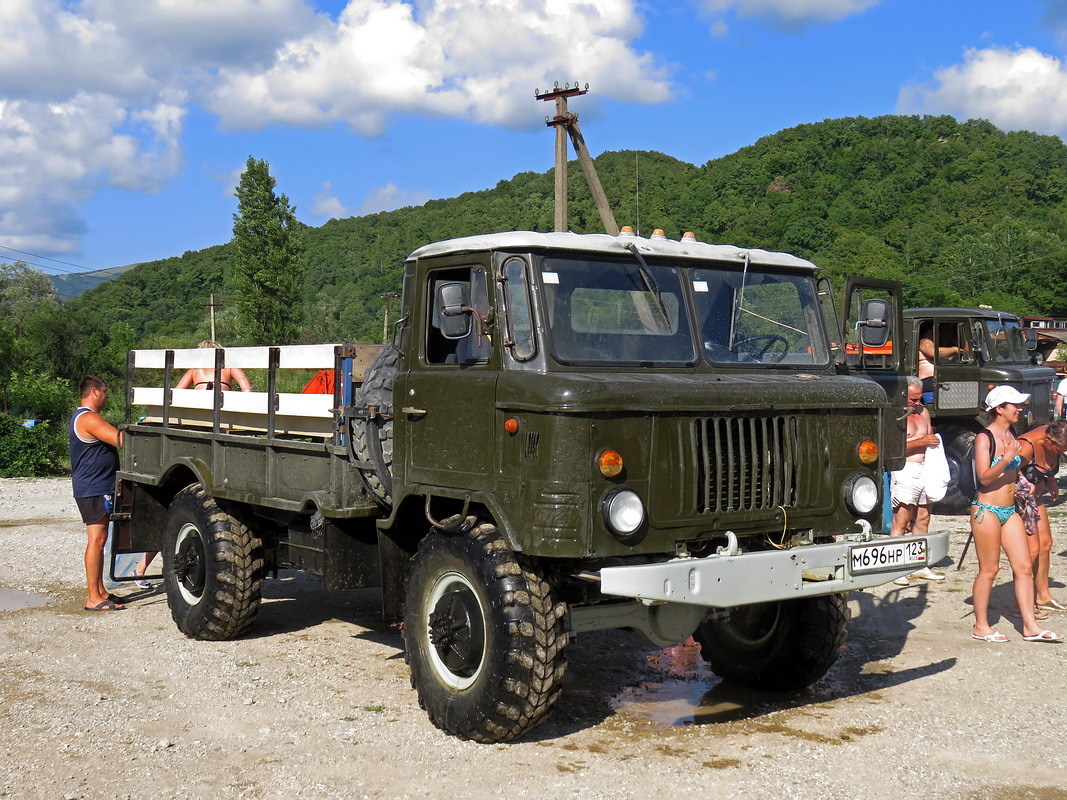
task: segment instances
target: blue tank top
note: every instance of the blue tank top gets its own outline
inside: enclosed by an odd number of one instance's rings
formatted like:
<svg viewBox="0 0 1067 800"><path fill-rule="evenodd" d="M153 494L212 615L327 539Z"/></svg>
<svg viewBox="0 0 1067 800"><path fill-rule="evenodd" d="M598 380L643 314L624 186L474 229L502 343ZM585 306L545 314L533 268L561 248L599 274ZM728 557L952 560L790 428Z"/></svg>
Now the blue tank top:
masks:
<svg viewBox="0 0 1067 800"><path fill-rule="evenodd" d="M90 409L81 406L75 411L70 420L68 433L72 471L73 497L78 498L112 494L115 489L115 474L119 465L117 449L101 441L84 442L75 431L75 423L79 416Z"/></svg>

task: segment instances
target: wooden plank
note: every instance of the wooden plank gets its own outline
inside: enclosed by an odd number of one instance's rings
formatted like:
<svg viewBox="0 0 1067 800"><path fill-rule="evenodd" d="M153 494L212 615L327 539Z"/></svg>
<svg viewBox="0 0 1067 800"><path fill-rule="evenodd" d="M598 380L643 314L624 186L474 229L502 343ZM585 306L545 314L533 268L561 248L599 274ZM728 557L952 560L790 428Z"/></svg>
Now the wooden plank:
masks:
<svg viewBox="0 0 1067 800"><path fill-rule="evenodd" d="M333 419L333 395L318 394L279 393L277 414L281 415ZM261 415L265 418L267 414L269 394L265 392L227 392L221 392L223 413L240 413ZM171 408L209 411L213 409L214 393L201 390L188 389L172 390ZM163 389L158 387L133 387L133 404L159 408L162 415Z"/></svg>

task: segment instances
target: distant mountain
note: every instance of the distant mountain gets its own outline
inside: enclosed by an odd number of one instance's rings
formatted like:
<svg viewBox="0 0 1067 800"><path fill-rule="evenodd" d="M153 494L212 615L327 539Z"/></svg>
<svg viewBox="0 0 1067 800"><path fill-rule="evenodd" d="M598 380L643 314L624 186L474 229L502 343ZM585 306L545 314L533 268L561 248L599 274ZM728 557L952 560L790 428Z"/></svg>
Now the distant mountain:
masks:
<svg viewBox="0 0 1067 800"><path fill-rule="evenodd" d="M1067 266L1067 148L1059 138L1022 131L1004 133L986 121L959 122L951 117L886 116L836 119L789 128L699 167L656 152L607 152L594 160L618 224L639 227L644 236L661 227L673 239L690 230L702 241L791 252L812 259L838 286L846 274L862 274L901 281L910 306L973 306L983 303L1017 313L1067 317L1067 295L1062 288ZM381 336L385 294L400 291L404 257L422 244L464 235L507 230L552 230L553 220L553 171L520 173L490 189L362 217L337 220L301 231L308 268L303 297L294 298L292 313L301 317L307 341L377 341ZM225 271L231 247L226 244L140 265L73 300L73 308L90 306L103 331L121 321L144 346L175 346L207 337L210 295L214 295L219 340L235 344L227 326ZM569 176L569 228L577 233L603 230L578 165L572 161Z"/></svg>
<svg viewBox="0 0 1067 800"><path fill-rule="evenodd" d="M114 279L141 264L131 264L125 266L108 268L104 269L78 273L70 273L48 276L55 287L57 294L61 300L70 300L89 290L94 289L103 283Z"/></svg>

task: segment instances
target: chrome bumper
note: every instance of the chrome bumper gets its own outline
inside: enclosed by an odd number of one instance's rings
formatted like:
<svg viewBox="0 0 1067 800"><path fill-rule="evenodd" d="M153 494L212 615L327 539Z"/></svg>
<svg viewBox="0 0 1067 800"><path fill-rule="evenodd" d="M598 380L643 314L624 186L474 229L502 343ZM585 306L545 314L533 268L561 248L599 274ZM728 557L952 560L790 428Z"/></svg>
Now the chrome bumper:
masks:
<svg viewBox="0 0 1067 800"><path fill-rule="evenodd" d="M881 585L922 568L922 564L854 574L850 570L849 555L851 548L883 542L883 537L862 542L849 541L798 547L788 550L678 558L661 563L606 567L600 570L602 594L656 601L725 608L756 603L832 594ZM927 543L927 566L940 562L948 553L949 531L943 531L893 539L897 543L925 539Z"/></svg>

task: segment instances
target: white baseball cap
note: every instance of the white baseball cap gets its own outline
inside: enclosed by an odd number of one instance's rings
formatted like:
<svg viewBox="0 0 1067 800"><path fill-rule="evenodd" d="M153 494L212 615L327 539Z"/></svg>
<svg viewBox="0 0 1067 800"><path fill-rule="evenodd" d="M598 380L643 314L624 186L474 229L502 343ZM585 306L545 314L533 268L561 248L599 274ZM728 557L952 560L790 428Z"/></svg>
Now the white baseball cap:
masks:
<svg viewBox="0 0 1067 800"><path fill-rule="evenodd" d="M999 385L990 390L986 396L984 403L987 410L990 410L1006 403L1011 403L1019 405L1029 402L1031 395L1022 393L1009 385Z"/></svg>

